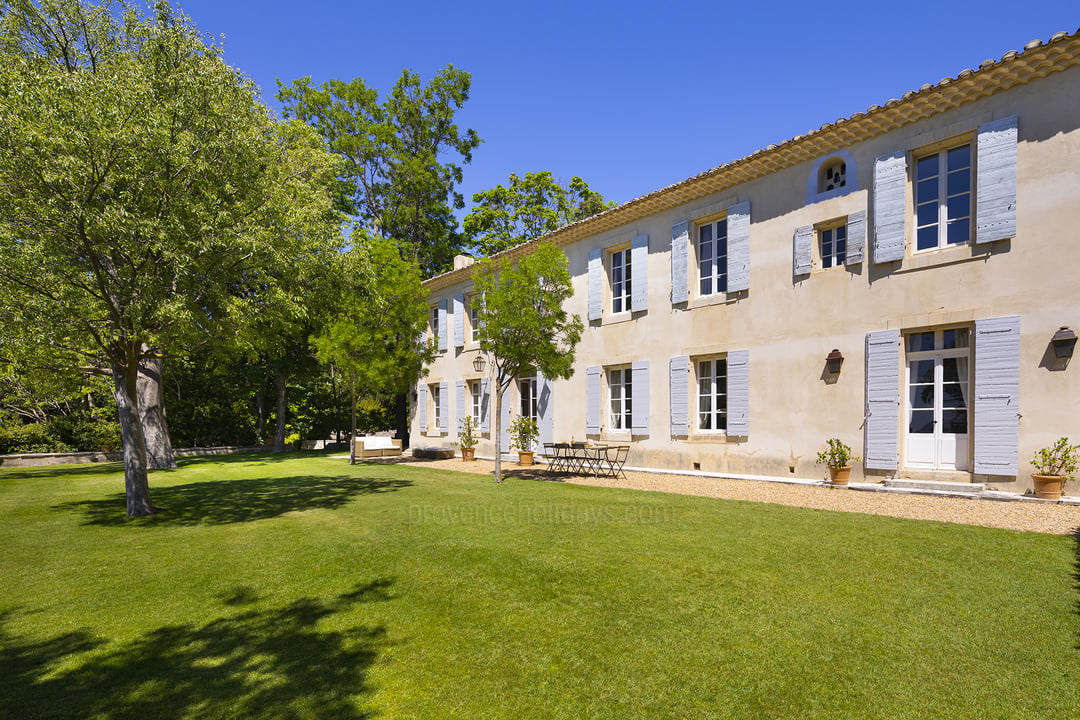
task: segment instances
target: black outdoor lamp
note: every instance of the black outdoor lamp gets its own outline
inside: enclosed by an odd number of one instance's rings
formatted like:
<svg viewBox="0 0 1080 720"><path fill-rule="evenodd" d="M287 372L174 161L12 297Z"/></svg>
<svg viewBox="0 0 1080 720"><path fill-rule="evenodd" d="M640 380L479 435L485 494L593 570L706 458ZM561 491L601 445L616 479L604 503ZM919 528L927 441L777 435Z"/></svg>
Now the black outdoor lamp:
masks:
<svg viewBox="0 0 1080 720"><path fill-rule="evenodd" d="M1054 335L1051 341L1054 348L1055 357L1060 358L1070 358L1073 354L1075 345L1077 341L1077 335L1066 326L1062 326Z"/></svg>
<svg viewBox="0 0 1080 720"><path fill-rule="evenodd" d="M472 364L474 369L477 373L482 373L485 368L485 360L482 354L478 354L474 359Z"/></svg>
<svg viewBox="0 0 1080 720"><path fill-rule="evenodd" d="M826 357L826 365L827 371L831 374L839 374L844 358L841 352L837 349L833 349Z"/></svg>

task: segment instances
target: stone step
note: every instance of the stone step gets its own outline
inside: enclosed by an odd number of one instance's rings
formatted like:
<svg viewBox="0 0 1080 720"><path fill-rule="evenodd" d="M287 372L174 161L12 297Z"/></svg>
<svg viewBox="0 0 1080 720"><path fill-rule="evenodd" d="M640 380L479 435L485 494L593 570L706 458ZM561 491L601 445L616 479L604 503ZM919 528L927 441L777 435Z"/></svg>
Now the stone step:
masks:
<svg viewBox="0 0 1080 720"><path fill-rule="evenodd" d="M984 483L957 482L937 481L902 478L894 478L884 481L883 485L892 489L928 492L976 494L984 492L986 488Z"/></svg>

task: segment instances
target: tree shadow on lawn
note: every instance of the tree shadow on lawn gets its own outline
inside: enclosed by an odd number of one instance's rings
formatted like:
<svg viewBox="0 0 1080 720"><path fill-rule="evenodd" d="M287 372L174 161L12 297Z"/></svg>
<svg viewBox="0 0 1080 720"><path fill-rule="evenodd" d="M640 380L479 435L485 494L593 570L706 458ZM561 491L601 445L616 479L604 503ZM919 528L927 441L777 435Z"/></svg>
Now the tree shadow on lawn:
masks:
<svg viewBox="0 0 1080 720"><path fill-rule="evenodd" d="M384 627L359 625L335 631L319 630L318 621L362 603L391 600L392 579L379 579L330 600L306 597L281 608L245 611L201 624L168 625L105 650L107 641L83 631L67 633L45 641L15 636L4 630L12 613L0 614L0 674L4 684L0 720L93 717L102 720L142 720L146 718L226 717L249 718L313 716L349 720L372 717L355 706L370 696L367 674L387 640ZM237 603L225 601L226 606L246 605L258 601L249 588L236 588Z"/></svg>
<svg viewBox="0 0 1080 720"><path fill-rule="evenodd" d="M361 478L349 475L303 475L299 476L199 482L155 488L151 485L151 499L160 512L145 518L127 518L124 493L115 493L103 498L57 504L52 509L82 513L86 525L122 526L128 524L147 526L172 525L227 524L273 518L289 512L317 509L338 509L359 496L396 491L413 485L409 480Z"/></svg>

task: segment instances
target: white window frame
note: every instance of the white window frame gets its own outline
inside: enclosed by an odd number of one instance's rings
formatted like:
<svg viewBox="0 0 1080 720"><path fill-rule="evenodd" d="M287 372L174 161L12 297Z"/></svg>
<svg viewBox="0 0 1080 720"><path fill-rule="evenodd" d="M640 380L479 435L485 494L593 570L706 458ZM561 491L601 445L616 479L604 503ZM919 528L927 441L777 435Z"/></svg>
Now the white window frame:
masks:
<svg viewBox="0 0 1080 720"><path fill-rule="evenodd" d="M695 235L693 244L696 282L695 289L697 297L712 297L725 295L728 291L729 277L728 258L729 254L728 231L728 215L721 216L694 222ZM721 272L718 258L722 256L718 252L721 236L723 248L723 266ZM704 257L703 247L707 241L709 245L709 258ZM704 264L709 262L710 268L708 274L704 271ZM709 240L703 240L708 229Z"/></svg>
<svg viewBox="0 0 1080 720"><path fill-rule="evenodd" d="M466 384L470 397L470 405L471 415L473 419L474 431L478 433L481 426L482 417L482 384L480 380L469 380Z"/></svg>
<svg viewBox="0 0 1080 720"><path fill-rule="evenodd" d="M611 314L621 314L631 312L632 304L632 265L631 258L632 250L629 244L608 251L607 255L608 263L608 276L611 300L610 309ZM620 277L616 278L617 272Z"/></svg>
<svg viewBox="0 0 1080 720"><path fill-rule="evenodd" d="M692 426L695 432L705 434L726 434L728 425L728 378L726 353L717 355L691 357L692 377L694 390L692 416ZM709 410L703 412L702 407L704 398L709 399ZM709 418L709 427L704 427L703 416L707 411ZM723 363L723 375L719 376L717 370L719 363ZM722 376L723 384L722 388L718 387L717 378ZM706 380L709 384L707 392L703 392L703 384ZM702 371L705 363L710 364L707 372ZM722 400L723 408L719 408Z"/></svg>
<svg viewBox="0 0 1080 720"><path fill-rule="evenodd" d="M931 434L937 439L943 433L944 413L962 409L965 414L965 432L948 434L965 435L967 446L964 451L964 464L957 470L964 471L970 468L973 459L970 447L974 437L973 428L974 412L973 401L974 379L974 330L970 325L929 328L907 332L902 335L904 353L903 400L903 430L905 438L905 467L929 470L950 470L950 467L938 467L940 460L937 456L930 464L912 462L910 448L911 423L915 412L932 412L933 428ZM910 369L910 364L921 360L934 360L934 376L930 383L917 383L916 385L932 384L935 401L929 408L915 408L912 401L913 387ZM945 380L940 370L942 366L938 362L948 359L966 359L967 377L961 382ZM963 408L944 407L944 385L962 385ZM933 347L926 349L913 348L911 344L914 336L933 334ZM949 332L966 334L966 342L962 345L954 342L952 347L946 347L945 340Z"/></svg>
<svg viewBox="0 0 1080 720"><path fill-rule="evenodd" d="M538 389L537 377L534 375L518 378L519 401L519 409L523 417L528 417L538 422L539 418L537 403L537 395Z"/></svg>
<svg viewBox="0 0 1080 720"><path fill-rule="evenodd" d="M845 219L820 225L816 229L816 245L818 268L823 270L839 267L844 267L847 259L847 223ZM842 255L836 252L837 236L841 231L843 235L844 251ZM825 252L827 237L832 249L828 256Z"/></svg>
<svg viewBox="0 0 1080 720"><path fill-rule="evenodd" d="M428 385L428 392L430 411L428 418L428 423L427 434L442 434L439 425L441 403L445 401L441 397L439 382Z"/></svg>
<svg viewBox="0 0 1080 720"><path fill-rule="evenodd" d="M954 140L939 144L930 149L913 153L912 174L914 244L913 253L924 253L971 243L974 235L975 225L974 211L975 207L975 150L973 141L969 138L961 141ZM931 187L930 177L923 181L919 180L920 162L936 156L938 164L935 199L920 203L920 185ZM949 220L949 200L966 195L968 199L966 215ZM958 170L949 170L948 163L950 153L966 147L968 155L968 165ZM967 172L968 179L966 189L958 192L949 193L949 177L963 171ZM950 242L948 236L950 226L959 221L966 221L968 230L965 238ZM920 231L934 228L936 243L931 246L920 248ZM936 206L933 222L920 223L920 207L929 206L932 201Z"/></svg>
<svg viewBox="0 0 1080 720"><path fill-rule="evenodd" d="M434 344L438 347L439 333L439 313L440 309L438 304L430 306L429 310L431 337Z"/></svg>
<svg viewBox="0 0 1080 720"><path fill-rule="evenodd" d="M608 391L607 405L607 427L611 433L631 434L633 426L632 416L633 404L633 378L632 365L605 368L605 373Z"/></svg>
<svg viewBox="0 0 1080 720"><path fill-rule="evenodd" d="M479 294L473 293L465 296L466 314L468 318L468 342L473 343L477 343L481 340L479 336L480 324L477 316L477 312L479 305Z"/></svg>

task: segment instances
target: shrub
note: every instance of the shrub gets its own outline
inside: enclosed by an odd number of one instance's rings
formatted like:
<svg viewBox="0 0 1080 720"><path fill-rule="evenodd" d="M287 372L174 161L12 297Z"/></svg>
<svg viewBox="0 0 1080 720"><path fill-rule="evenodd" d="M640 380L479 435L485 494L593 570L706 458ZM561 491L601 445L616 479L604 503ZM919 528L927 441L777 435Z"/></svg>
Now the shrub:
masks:
<svg viewBox="0 0 1080 720"><path fill-rule="evenodd" d="M0 454L72 452L72 448L50 433L48 426L43 423L33 423L31 424L7 424L0 427Z"/></svg>

